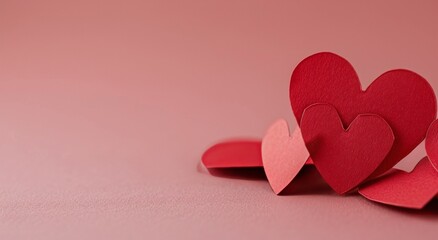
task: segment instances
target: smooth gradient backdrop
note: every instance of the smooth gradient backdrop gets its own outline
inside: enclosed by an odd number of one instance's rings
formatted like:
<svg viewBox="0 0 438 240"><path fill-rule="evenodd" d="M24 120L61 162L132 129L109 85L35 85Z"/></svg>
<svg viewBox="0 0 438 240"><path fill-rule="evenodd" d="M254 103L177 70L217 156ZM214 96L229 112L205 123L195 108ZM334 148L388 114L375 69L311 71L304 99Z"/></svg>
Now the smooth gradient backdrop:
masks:
<svg viewBox="0 0 438 240"><path fill-rule="evenodd" d="M270 124L279 117L287 118L294 125L289 99L289 81L292 70L300 60L318 51L332 51L344 56L354 65L365 87L384 71L395 68L408 68L424 76L438 91L438 5L436 1L293 1L264 1L244 0L234 1L190 0L186 1L146 0L103 1L91 0L63 1L0 0L0 239L323 239L436 239L438 228L438 203L434 202L422 211L403 210L370 202L356 195L342 197L336 195L323 184L306 190L306 185L315 185L316 178L302 179L301 190L292 195L276 197L260 172L208 173L200 163L200 156L207 147L219 140L238 137L262 137ZM421 144L399 167L409 169L426 154Z"/></svg>

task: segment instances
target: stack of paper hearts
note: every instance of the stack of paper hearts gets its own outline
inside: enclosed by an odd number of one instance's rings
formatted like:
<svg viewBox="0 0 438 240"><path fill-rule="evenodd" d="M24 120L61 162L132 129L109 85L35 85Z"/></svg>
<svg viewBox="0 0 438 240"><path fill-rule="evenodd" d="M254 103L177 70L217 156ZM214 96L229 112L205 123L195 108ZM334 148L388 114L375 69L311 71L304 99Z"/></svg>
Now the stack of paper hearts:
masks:
<svg viewBox="0 0 438 240"><path fill-rule="evenodd" d="M274 123L268 130L262 141L252 141L248 140L224 142L214 145L205 152L201 160L207 168L251 167L263 167L270 185L276 194L282 192L293 180L305 164L313 164L330 187L339 194L346 194L358 189L361 195L371 200L387 204L411 208L422 208L432 199L438 196L438 122L432 123L436 117L436 99L433 89L423 77L409 70L391 70L378 77L366 90L362 90L358 76L349 62L336 54L324 52L313 55L301 61L292 73L290 85L290 98L292 109L298 125L291 135L287 121L281 119ZM421 160L411 174L391 168L405 157L424 140L427 134L426 149L428 156Z"/></svg>

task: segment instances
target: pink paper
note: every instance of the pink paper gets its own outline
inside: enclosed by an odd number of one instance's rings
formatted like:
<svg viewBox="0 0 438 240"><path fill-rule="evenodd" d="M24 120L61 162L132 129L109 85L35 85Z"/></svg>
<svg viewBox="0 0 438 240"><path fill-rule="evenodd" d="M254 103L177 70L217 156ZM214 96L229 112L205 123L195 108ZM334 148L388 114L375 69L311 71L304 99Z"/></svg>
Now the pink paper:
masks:
<svg viewBox="0 0 438 240"><path fill-rule="evenodd" d="M300 128L297 126L291 136L290 135L287 120L281 119L275 122L268 130L262 142L262 158L265 172L272 188L275 193L278 194L287 187L290 182L294 179L309 158L309 154L302 138Z"/></svg>

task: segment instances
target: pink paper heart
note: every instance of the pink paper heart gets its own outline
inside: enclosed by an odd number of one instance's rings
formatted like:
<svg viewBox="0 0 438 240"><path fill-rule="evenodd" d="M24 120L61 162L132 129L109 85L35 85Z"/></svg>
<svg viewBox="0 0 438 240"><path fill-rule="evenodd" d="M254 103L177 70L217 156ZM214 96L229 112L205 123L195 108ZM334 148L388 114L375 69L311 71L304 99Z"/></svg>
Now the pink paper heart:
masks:
<svg viewBox="0 0 438 240"><path fill-rule="evenodd" d="M276 194L278 194L287 187L290 182L294 179L309 158L309 154L302 138L300 129L298 126L290 137L290 134L288 124L283 118L275 122L268 130L262 142L262 158L264 169L271 187Z"/></svg>

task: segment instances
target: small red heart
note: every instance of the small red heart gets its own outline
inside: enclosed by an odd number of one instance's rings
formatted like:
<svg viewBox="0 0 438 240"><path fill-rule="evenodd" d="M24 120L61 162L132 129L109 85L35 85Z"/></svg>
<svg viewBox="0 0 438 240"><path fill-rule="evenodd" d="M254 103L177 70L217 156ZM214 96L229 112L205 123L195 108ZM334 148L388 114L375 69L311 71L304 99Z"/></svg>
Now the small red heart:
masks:
<svg viewBox="0 0 438 240"><path fill-rule="evenodd" d="M230 168L263 167L262 155L261 150L262 140L243 140L233 140L220 142L210 147L203 153L202 158L202 162L206 168ZM311 158L309 158L306 163L306 165L312 165L313 163Z"/></svg>
<svg viewBox="0 0 438 240"><path fill-rule="evenodd" d="M227 141L216 144L207 149L202 156L202 162L206 168L225 168L248 167L263 167L261 152L261 141L257 140L235 140L233 141Z"/></svg>
<svg viewBox="0 0 438 240"><path fill-rule="evenodd" d="M342 194L351 190L369 177L382 162L390 151L394 141L394 137L391 128L385 120L379 116L374 114L363 114L359 115L351 123L348 129L344 130L341 120L336 110L333 106L326 104L315 104L310 106L305 110L301 119L301 127L302 135L314 164L324 179L337 193Z"/></svg>
<svg viewBox="0 0 438 240"><path fill-rule="evenodd" d="M430 126L427 134L425 144L426 150L428 157L434 168L438 171L438 120L435 120Z"/></svg>
<svg viewBox="0 0 438 240"><path fill-rule="evenodd" d="M417 165L411 173L409 173L399 170L394 170L394 172L390 173L367 184L359 189L359 193L366 198L373 201L395 206L418 209L422 208L438 194L438 174L425 156Z"/></svg>
<svg viewBox="0 0 438 240"><path fill-rule="evenodd" d="M277 195L288 186L288 185L296 176L309 159L309 155L302 137L300 129L297 127L291 137L290 134L287 120L281 119L275 122L268 130L262 142L262 158L265 172L272 189Z"/></svg>
<svg viewBox="0 0 438 240"><path fill-rule="evenodd" d="M339 114L344 126L348 126L359 114L370 113L379 115L391 126L395 139L394 144L391 151L373 175L376 176L388 170L413 150L417 145L423 141L430 123L436 118L436 98L433 90L429 83L421 76L409 70L391 70L378 77L366 90L362 90L359 79L352 65L345 59L335 54L326 52L313 55L303 60L294 70L290 82L290 99L295 117L300 125L303 112L308 106L317 103L327 103L335 107Z"/></svg>

